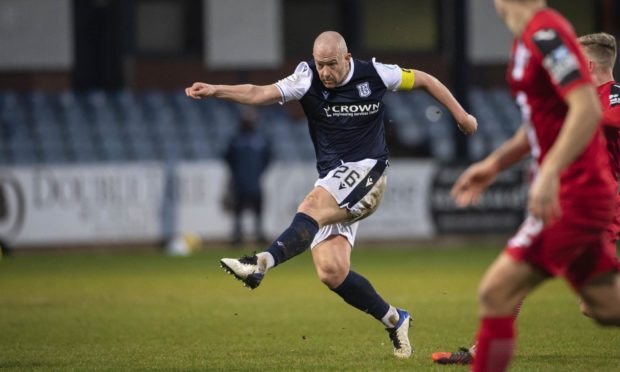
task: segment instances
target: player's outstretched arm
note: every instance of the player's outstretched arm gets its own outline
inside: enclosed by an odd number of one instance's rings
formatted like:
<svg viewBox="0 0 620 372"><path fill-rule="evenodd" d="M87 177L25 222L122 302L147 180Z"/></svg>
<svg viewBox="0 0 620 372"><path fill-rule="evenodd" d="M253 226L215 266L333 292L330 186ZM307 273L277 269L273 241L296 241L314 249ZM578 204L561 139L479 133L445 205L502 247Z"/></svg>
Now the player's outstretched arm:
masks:
<svg viewBox="0 0 620 372"><path fill-rule="evenodd" d="M466 112L460 104L451 93L446 86L433 76L422 71L414 70L415 78L413 89L423 89L445 106L451 113L457 122L460 130L464 133L469 135L475 133L477 129L477 121L475 117Z"/></svg>
<svg viewBox="0 0 620 372"><path fill-rule="evenodd" d="M199 82L195 82L193 85L185 89L186 95L191 98L196 99L200 99L210 97L227 100L243 104L254 105L267 105L279 102L282 98L280 91L274 84L261 86L249 84L235 85L216 85Z"/></svg>
<svg viewBox="0 0 620 372"><path fill-rule="evenodd" d="M528 154L530 149L524 125L511 138L481 161L474 164L467 168L463 174L458 178L451 190L451 195L455 202L460 207L464 207L477 204L483 193L493 182L498 174L502 171L509 168L521 160Z"/></svg>

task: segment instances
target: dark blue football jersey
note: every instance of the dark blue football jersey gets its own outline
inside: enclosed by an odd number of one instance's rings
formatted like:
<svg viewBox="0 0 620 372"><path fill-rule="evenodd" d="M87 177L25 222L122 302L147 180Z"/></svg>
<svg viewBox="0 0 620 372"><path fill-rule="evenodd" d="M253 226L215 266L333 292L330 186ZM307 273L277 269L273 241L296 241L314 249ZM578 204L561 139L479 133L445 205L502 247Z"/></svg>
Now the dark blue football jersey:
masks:
<svg viewBox="0 0 620 372"><path fill-rule="evenodd" d="M300 102L308 119L309 131L314 145L317 161L317 169L321 178L331 170L345 162L352 162L368 159L387 160L388 152L385 138L384 121L385 108L382 99L388 88L377 70L376 65L380 65L384 72L384 78L388 75L394 76L388 78L394 80L393 90L397 90L402 74L407 73L412 74L411 70L402 70L398 66L379 64L372 61L364 61L352 59L352 72L344 84L332 89L327 89L320 80L314 61L301 63L294 74L276 84L283 93L284 100L297 98ZM411 75L411 86L413 83L413 76Z"/></svg>

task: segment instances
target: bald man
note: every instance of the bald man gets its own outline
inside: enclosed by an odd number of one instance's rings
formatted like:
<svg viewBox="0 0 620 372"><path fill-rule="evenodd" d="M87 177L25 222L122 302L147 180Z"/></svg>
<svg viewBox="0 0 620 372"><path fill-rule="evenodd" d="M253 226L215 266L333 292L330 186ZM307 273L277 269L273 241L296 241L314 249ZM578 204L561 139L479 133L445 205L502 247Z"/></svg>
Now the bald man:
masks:
<svg viewBox="0 0 620 372"><path fill-rule="evenodd" d="M347 303L360 310L368 313L384 324L394 347L394 355L399 358L409 358L412 352L408 336L410 317L408 312L397 308L384 301L367 279L350 269L350 258L359 221L375 211L383 195L387 182L388 154L383 126L385 108L382 99L387 91L406 91L422 88L448 108L463 133L472 134L477 130L477 120L463 109L446 87L435 78L423 72L380 63L376 61L363 61L352 58L343 37L338 32L328 31L320 34L314 42L313 60L300 63L293 74L271 85L216 85L197 83L186 89L186 94L192 98L213 97L251 105L264 105L298 100L304 109L317 158L318 180L299 206L290 226L263 252L238 259L225 258L220 261L221 266L251 289L257 288L268 270L311 248L313 260L320 280Z"/></svg>

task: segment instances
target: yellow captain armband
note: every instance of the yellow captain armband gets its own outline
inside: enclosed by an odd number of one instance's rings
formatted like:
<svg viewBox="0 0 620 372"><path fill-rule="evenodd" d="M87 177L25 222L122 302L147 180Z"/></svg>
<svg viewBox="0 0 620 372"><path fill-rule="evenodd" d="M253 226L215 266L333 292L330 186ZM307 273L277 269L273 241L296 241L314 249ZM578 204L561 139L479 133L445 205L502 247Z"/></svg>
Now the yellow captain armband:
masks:
<svg viewBox="0 0 620 372"><path fill-rule="evenodd" d="M407 91L412 90L413 86L414 86L415 76L414 71L411 69L407 69L401 68L401 83L398 89L400 91Z"/></svg>

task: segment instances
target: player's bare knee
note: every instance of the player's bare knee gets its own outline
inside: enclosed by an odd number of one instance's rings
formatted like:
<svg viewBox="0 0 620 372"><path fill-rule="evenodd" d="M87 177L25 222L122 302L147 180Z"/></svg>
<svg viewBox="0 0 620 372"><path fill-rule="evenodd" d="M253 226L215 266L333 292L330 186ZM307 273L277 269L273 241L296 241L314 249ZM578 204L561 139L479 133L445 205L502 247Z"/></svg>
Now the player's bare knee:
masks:
<svg viewBox="0 0 620 372"><path fill-rule="evenodd" d="M319 193L315 190L314 190L309 193L308 193L299 206L298 210L301 209L316 210L320 208L321 204L321 194Z"/></svg>
<svg viewBox="0 0 620 372"><path fill-rule="evenodd" d="M620 326L620 315L617 311L615 312L594 312L592 315L593 319L600 325L605 326Z"/></svg>
<svg viewBox="0 0 620 372"><path fill-rule="evenodd" d="M620 280L615 272L610 272L599 276L587 284L581 291L581 299L580 308L583 314L593 318L598 324L606 326L620 326Z"/></svg>
<svg viewBox="0 0 620 372"><path fill-rule="evenodd" d="M605 326L620 326L620 307L616 306L612 304L605 304L601 302L593 302L587 303L587 301L583 301L580 305L580 309L583 314L594 319L598 324Z"/></svg>
<svg viewBox="0 0 620 372"><path fill-rule="evenodd" d="M494 308L497 303L498 303L497 298L497 294L489 287L480 287L478 291L478 301L481 306L487 308Z"/></svg>
<svg viewBox="0 0 620 372"><path fill-rule="evenodd" d="M308 201L304 200L298 207L297 212L304 213L310 215L318 209L315 204L317 204L310 201Z"/></svg>
<svg viewBox="0 0 620 372"><path fill-rule="evenodd" d="M330 289L334 289L339 287L343 282L346 277L346 274L342 275L343 274L333 273L319 273L319 278L323 284L324 284Z"/></svg>
<svg viewBox="0 0 620 372"><path fill-rule="evenodd" d="M478 300L481 307L486 312L497 314L507 313L507 314L511 313L514 308L514 305L510 305L512 299L497 286L487 285L482 285L478 291Z"/></svg>
<svg viewBox="0 0 620 372"><path fill-rule="evenodd" d="M307 202L306 198L299 206L297 210L298 213L303 213L311 217L319 223L319 226L324 226L321 222L320 214L320 210L317 203L311 200Z"/></svg>
<svg viewBox="0 0 620 372"><path fill-rule="evenodd" d="M322 262L317 268L317 273L321 282L331 289L337 288L343 282L347 275L349 270L348 266L338 262Z"/></svg>

